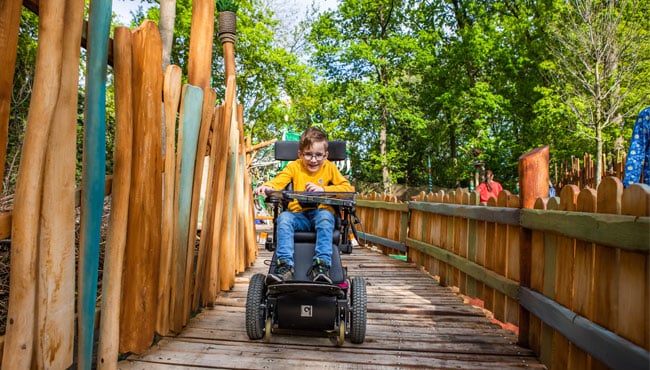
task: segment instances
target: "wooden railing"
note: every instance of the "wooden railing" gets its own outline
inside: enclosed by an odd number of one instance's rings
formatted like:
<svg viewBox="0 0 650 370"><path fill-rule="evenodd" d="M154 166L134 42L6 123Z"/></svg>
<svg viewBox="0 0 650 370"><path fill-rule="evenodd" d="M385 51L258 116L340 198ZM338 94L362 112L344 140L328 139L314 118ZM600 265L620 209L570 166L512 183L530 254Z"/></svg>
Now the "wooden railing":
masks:
<svg viewBox="0 0 650 370"><path fill-rule="evenodd" d="M497 320L517 326L521 344L530 346L550 369L577 368L597 368L603 365L617 369L646 369L650 361L650 259L650 186L634 185L624 190L619 179L611 177L603 180L597 190L567 186L563 188L558 198L537 198L534 209L519 208L520 198L504 190L497 199L492 198L487 205L479 205L477 194L460 190L419 195L415 201L400 203L393 198L374 194L358 196L357 213L364 224L360 239L389 253L401 253L439 279L441 284L458 288L461 294L480 300Z"/></svg>

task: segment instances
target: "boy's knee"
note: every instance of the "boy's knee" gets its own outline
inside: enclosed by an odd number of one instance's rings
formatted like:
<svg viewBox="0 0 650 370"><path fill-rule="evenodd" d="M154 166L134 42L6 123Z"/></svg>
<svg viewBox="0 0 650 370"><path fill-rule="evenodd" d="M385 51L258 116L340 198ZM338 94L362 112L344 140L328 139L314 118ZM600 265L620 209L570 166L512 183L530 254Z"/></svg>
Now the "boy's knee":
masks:
<svg viewBox="0 0 650 370"><path fill-rule="evenodd" d="M334 215L330 212L326 210L320 210L317 216L316 220L317 224L329 224L333 226L334 224Z"/></svg>

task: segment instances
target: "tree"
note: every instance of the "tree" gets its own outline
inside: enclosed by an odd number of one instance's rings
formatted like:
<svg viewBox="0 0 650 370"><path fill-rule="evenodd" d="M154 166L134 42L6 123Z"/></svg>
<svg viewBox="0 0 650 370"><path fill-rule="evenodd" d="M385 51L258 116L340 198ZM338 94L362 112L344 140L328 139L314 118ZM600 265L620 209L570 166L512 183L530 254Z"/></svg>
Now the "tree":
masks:
<svg viewBox="0 0 650 370"><path fill-rule="evenodd" d="M625 117L637 114L641 104L650 94L647 60L648 56L648 22L638 15L649 12L647 2L632 0L602 1L595 0L571 0L566 3L566 7L554 21L551 30L554 42L549 47L552 58L545 64L555 83L555 90L563 103L568 107L576 120L575 129L578 134L596 142L596 185L600 182L603 164L603 147L606 140L613 141L612 136L619 135ZM614 132L607 138L607 129Z"/></svg>
<svg viewBox="0 0 650 370"><path fill-rule="evenodd" d="M237 73L238 99L244 106L244 120L247 133L251 133L254 140L263 140L280 135L286 125L283 117L287 110L283 107L281 97L287 94L291 96L294 103L292 115L311 109L305 107L303 96L311 92L314 87L313 76L309 68L286 50L276 45L274 32L277 22L272 17L273 13L262 0L243 0L238 2L239 8L237 12L237 41L235 45L235 52ZM186 77L192 9L191 0L177 0L171 62L181 67ZM224 65L221 45L214 44L213 48L212 85L217 91L219 97L225 95ZM154 6L147 10L147 19L159 20L160 9ZM215 16L215 29L219 29L216 24L219 17ZM141 14L136 15L136 19L145 17ZM215 44L219 40L215 36Z"/></svg>
<svg viewBox="0 0 650 370"><path fill-rule="evenodd" d="M313 63L324 72L324 77L331 87L329 106L329 119L345 125L350 139L367 144L364 161L366 168L380 168L384 191L388 193L394 180L391 170L403 169L405 159L395 144L397 140L390 137L391 131L408 131L407 126L418 123L417 119L408 121L402 112L413 107L408 106L409 95L400 81L407 76L406 71L416 47L414 40L406 24L408 11L405 0L345 0L339 3L338 9L323 13L312 26L310 41L314 49ZM409 119L418 117L416 113L409 115Z"/></svg>
<svg viewBox="0 0 650 370"><path fill-rule="evenodd" d="M176 0L160 0L160 19L158 25L160 32L162 43L163 56L162 57L163 63L162 68L163 72L169 64L171 59L172 43L174 39L173 32L174 34L174 27L176 12Z"/></svg>

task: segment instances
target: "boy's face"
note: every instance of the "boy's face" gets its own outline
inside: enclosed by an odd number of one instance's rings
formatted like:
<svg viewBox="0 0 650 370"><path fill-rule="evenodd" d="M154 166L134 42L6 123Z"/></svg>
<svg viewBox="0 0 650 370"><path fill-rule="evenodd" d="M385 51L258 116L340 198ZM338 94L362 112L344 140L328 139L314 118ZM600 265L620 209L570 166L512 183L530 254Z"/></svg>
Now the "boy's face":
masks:
<svg viewBox="0 0 650 370"><path fill-rule="evenodd" d="M314 173L318 171L321 167L328 155L328 153L325 149L325 142L314 142L309 148L299 151L299 155L302 160L305 167L309 173Z"/></svg>

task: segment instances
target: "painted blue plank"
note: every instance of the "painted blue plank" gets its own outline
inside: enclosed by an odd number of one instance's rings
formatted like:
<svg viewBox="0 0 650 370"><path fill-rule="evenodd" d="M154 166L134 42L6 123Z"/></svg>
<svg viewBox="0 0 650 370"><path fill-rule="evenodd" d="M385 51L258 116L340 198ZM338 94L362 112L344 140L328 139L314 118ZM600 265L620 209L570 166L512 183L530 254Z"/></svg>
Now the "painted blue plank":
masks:
<svg viewBox="0 0 650 370"><path fill-rule="evenodd" d="M86 89L86 120L84 130L84 150L82 176L79 271L78 284L79 288L78 309L78 369L91 369L92 364L94 327L99 259L100 233L103 209L106 156L106 84L108 43L113 0L92 0L90 4L88 34Z"/></svg>
<svg viewBox="0 0 650 370"><path fill-rule="evenodd" d="M202 112L203 90L197 86L186 85L185 94L183 101L182 116L182 143L180 167L180 177L178 194L179 198L178 221L180 236L178 241L182 243L177 247L187 247L188 238L193 184L194 174L194 169Z"/></svg>

